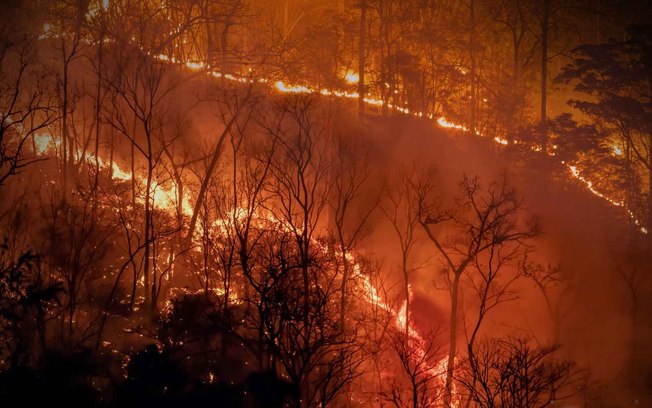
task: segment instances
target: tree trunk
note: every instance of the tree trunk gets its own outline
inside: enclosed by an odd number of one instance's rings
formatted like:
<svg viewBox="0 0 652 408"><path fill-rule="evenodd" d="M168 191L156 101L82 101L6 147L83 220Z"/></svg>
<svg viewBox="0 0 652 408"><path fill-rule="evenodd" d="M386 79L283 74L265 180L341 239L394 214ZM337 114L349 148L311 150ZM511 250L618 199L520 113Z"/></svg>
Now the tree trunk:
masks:
<svg viewBox="0 0 652 408"><path fill-rule="evenodd" d="M409 338L410 303L409 282L409 273L407 265L407 254L404 250L402 261L402 266L404 282L404 289L406 298L405 302L405 327L404 327L406 338Z"/></svg>
<svg viewBox="0 0 652 408"><path fill-rule="evenodd" d="M361 9L359 33L360 37L359 42L359 57L358 73L359 77L358 84L358 91L359 95L358 104L360 117L363 117L365 113L365 61L366 39L366 19L367 9L366 0L362 0L360 5Z"/></svg>
<svg viewBox="0 0 652 408"><path fill-rule="evenodd" d="M341 227L338 226L338 233L339 239L340 249L342 253L341 257L343 265L342 282L341 288L340 311L340 319L342 331L346 330L345 329L346 307L346 299L347 281L349 277L349 270L348 263L346 257L346 250L344 241L343 236L341 232Z"/></svg>
<svg viewBox="0 0 652 408"><path fill-rule="evenodd" d="M470 15L471 25L469 35L470 68L471 91L470 108L470 118L469 129L473 132L475 132L477 127L477 96L478 92L477 87L477 75L475 42L476 42L475 0L471 0L470 5Z"/></svg>
<svg viewBox="0 0 652 408"><path fill-rule="evenodd" d="M419 400L418 396L419 386L417 382L415 377L412 381L412 408L419 408Z"/></svg>
<svg viewBox="0 0 652 408"><path fill-rule="evenodd" d="M114 134L112 128L108 131L110 132L109 145L109 159L108 174L108 178L111 182L113 180L113 176L114 156Z"/></svg>
<svg viewBox="0 0 652 408"><path fill-rule="evenodd" d="M101 30L98 48L98 65L96 94L96 104L95 119L96 123L95 130L95 168L94 191L94 201L93 208L95 212L97 204L97 194L99 182L100 168L99 162L100 128L100 119L102 99L101 94L102 87L101 86L101 82L103 51L104 33L103 26L99 29Z"/></svg>
<svg viewBox="0 0 652 408"><path fill-rule="evenodd" d="M228 47L229 27L229 23L225 23L224 29L222 30L220 38L221 54L221 65L220 70L224 73L229 72L228 61Z"/></svg>
<svg viewBox="0 0 652 408"><path fill-rule="evenodd" d="M596 44L600 44L601 42L601 23L600 19L601 15L601 2L602 1L598 0L596 2L596 13L595 11L596 19L595 23L596 29Z"/></svg>
<svg viewBox="0 0 652 408"><path fill-rule="evenodd" d="M131 179L132 204L132 208L136 208L136 185L135 152L136 128L137 118L134 112L134 118L132 134L133 140L130 147L131 151L130 161Z"/></svg>
<svg viewBox="0 0 652 408"><path fill-rule="evenodd" d="M457 318L459 295L459 284L461 276L461 270L458 274L456 271L451 289L451 301L450 324L449 351L448 355L447 368L444 402L444 407L450 407L452 398L452 386L455 368L455 361L457 337Z"/></svg>
<svg viewBox="0 0 652 408"><path fill-rule="evenodd" d="M648 177L648 200L647 207L648 213L646 229L647 227L647 240L649 261L652 260L652 132L648 132L648 161L647 165ZM648 84L648 95L652 95L652 67L648 67L648 76L647 80ZM652 55L649 54L645 56L647 61L652 61Z"/></svg>
<svg viewBox="0 0 652 408"><path fill-rule="evenodd" d="M226 137L229 133L238 116L238 110L233 115L231 119L227 124L219 139L212 156L201 185L193 211L186 240L188 246L191 242L193 233L196 226L197 218L205 195L208 188L209 181L221 155Z"/></svg>
<svg viewBox="0 0 652 408"><path fill-rule="evenodd" d="M541 44L542 48L541 57L541 86L540 91L541 95L540 108L540 121L541 143L542 153L547 154L548 141L547 120L547 80L548 46L549 24L550 0L543 0L543 15L541 21Z"/></svg>
<svg viewBox="0 0 652 408"><path fill-rule="evenodd" d="M283 3L283 37L286 38L289 33L289 1L291 0L284 0Z"/></svg>
<svg viewBox="0 0 652 408"><path fill-rule="evenodd" d="M209 69L213 69L214 64L213 57L213 43L211 27L209 18L207 18L204 25L206 33L206 64ZM209 15L208 4L204 8L204 13L207 17Z"/></svg>
<svg viewBox="0 0 652 408"><path fill-rule="evenodd" d="M647 211L648 209L647 225L645 226L647 229L647 238L648 252L649 260L652 260L652 164L648 164L648 200ZM649 141L648 142L648 160L652 162L652 133L648 137Z"/></svg>
<svg viewBox="0 0 652 408"><path fill-rule="evenodd" d="M67 111L68 113L68 72L69 64L65 50L65 46L62 42L63 59L64 57L63 66L63 92L62 115L62 139L63 161L62 169L63 185L63 193L65 198L67 188L68 178L68 151L70 148L68 145L68 136L69 138Z"/></svg>
<svg viewBox="0 0 652 408"><path fill-rule="evenodd" d="M151 250L151 236L150 234L152 218L151 209L151 190L153 170L151 156L146 159L148 159L148 167L145 196L145 214L144 237L145 242L144 251L143 269L144 279L145 305L149 305L153 299L150 295L149 288L149 274ZM150 144L149 139L147 144Z"/></svg>

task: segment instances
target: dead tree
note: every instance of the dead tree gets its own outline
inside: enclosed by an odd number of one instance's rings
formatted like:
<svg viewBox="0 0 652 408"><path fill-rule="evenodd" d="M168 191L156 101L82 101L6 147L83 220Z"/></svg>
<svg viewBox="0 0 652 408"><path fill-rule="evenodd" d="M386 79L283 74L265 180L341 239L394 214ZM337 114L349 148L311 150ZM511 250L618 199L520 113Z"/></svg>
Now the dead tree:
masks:
<svg viewBox="0 0 652 408"><path fill-rule="evenodd" d="M83 344L87 340L95 336L97 328L95 315L88 312L94 298L98 297L99 289L98 284L109 271L106 265L106 258L118 226L109 223L111 215L108 211L98 211L93 207L93 186L83 187L78 185L73 195L63 202L52 196L44 209L45 221L46 251L50 256L49 268L52 278L62 281L65 292L65 313L61 313L59 337L71 347ZM85 313L78 313L81 308Z"/></svg>
<svg viewBox="0 0 652 408"><path fill-rule="evenodd" d="M59 43L60 63L61 72L57 75L57 91L60 105L62 156L63 197L67 197L68 179L71 171L74 167L76 157L77 143L74 137L76 127L71 123L74 119L75 106L79 98L79 92L73 80L74 76L72 71L74 62L82 56L85 16L88 11L89 2L77 2L71 3L62 1L53 3L53 14L57 39Z"/></svg>
<svg viewBox="0 0 652 408"><path fill-rule="evenodd" d="M486 189L482 189L477 178L464 177L460 185L460 195L456 200L456 210L447 209L433 199L432 183L424 182L416 184L419 222L444 262L444 278L449 289L451 298L449 351L448 355L445 405L450 404L452 384L455 370L455 359L457 352L459 313L459 302L461 290L460 283L463 276L478 259L486 254L494 253L502 247L519 244L535 236L538 232L537 224L529 223L523 225L519 221L522 209L522 204L513 188L510 187L504 177L497 182L491 183ZM450 228L445 236L442 232L442 228Z"/></svg>
<svg viewBox="0 0 652 408"><path fill-rule="evenodd" d="M314 98L301 96L287 96L275 107L271 125L265 124L266 131L277 144L275 155L271 161L269 180L265 188L273 198L272 205L268 207L270 214L292 232L300 259L300 267L303 277L302 286L303 290L304 308L308 314L312 289L310 283L310 265L314 247L310 243L319 236L318 228L328 201L328 196L332 187L328 178L330 174L330 165L327 153L327 133L328 117L319 117L317 102Z"/></svg>
<svg viewBox="0 0 652 408"><path fill-rule="evenodd" d="M156 281L152 276L152 258L154 206L155 187L166 182L158 179L160 165L164 159L165 152L175 139L174 135L169 135L169 129L167 105L168 99L177 84L170 73L174 69L143 54L125 39L120 39L120 47L114 48L112 58L113 64L105 69L105 83L111 92L112 107L105 117L106 122L128 140L132 148L132 200L135 205L140 197L144 211L143 228L143 238L145 242L142 267L144 280L145 302L152 310L156 308ZM135 174L135 152L139 153L145 162L144 174ZM142 195L137 190L143 182ZM133 30L148 28L136 26Z"/></svg>
<svg viewBox="0 0 652 408"><path fill-rule="evenodd" d="M341 284L340 320L343 328L345 328L347 288L351 279L352 260L351 259L352 251L369 232L369 219L377 208L382 197L381 193L372 190L379 188L372 185L369 163L370 157L370 146L356 139L354 135L346 135L355 139L351 141L343 135L338 136L335 144L336 148L332 165L333 183L332 199L330 204L334 227L337 250L340 254L342 271Z"/></svg>
<svg viewBox="0 0 652 408"><path fill-rule="evenodd" d="M210 157L205 173L201 179L201 185L197 197L191 218L186 239L189 244L194 232L199 211L204 201L210 180L214 175L215 170L223 153L227 139L232 133L233 128L239 126L244 128L251 118L252 108L250 101L252 94L253 86L248 86L244 94L234 91L232 93L226 92L225 102L220 114L224 128L220 130L220 135Z"/></svg>
<svg viewBox="0 0 652 408"><path fill-rule="evenodd" d="M25 167L40 159L36 156L41 151L33 139L46 129L56 119L55 104L49 95L51 85L46 79L46 73L39 69L33 45L28 36L3 18L0 24L0 185L4 184L10 177L17 174ZM30 153L28 149L30 140L32 148Z"/></svg>
<svg viewBox="0 0 652 408"><path fill-rule="evenodd" d="M557 401L569 398L577 394L584 384L584 372L569 361L556 361L550 358L557 346L539 348L532 346L528 338L512 337L504 339L494 339L480 344L475 354L463 362L463 369L455 377L475 406L482 408L514 408L527 407L540 408L549 406Z"/></svg>
<svg viewBox="0 0 652 408"><path fill-rule="evenodd" d="M489 247L483 257L472 260L467 276L469 285L477 303L477 316L468 328L466 322L467 311L463 315L467 354L470 360L474 355L474 348L484 321L489 312L504 303L518 299L518 294L511 289L512 285L524 275L529 268L528 264L527 255L532 248L525 241L498 243Z"/></svg>
<svg viewBox="0 0 652 408"><path fill-rule="evenodd" d="M412 260L414 248L418 241L417 231L419 224L418 199L417 190L413 183L417 176L416 169L409 170L403 169L395 182L394 188L387 193L386 201L381 208L385 216L389 221L399 243L400 255L399 267L402 277L402 287L406 302L405 307L406 311L404 332L408 333L409 329L411 306L410 281L412 273L423 266L415 266Z"/></svg>
<svg viewBox="0 0 652 408"><path fill-rule="evenodd" d="M408 407L417 408L437 407L443 393L443 385L440 380L443 373L436 364L445 356L444 347L439 337L440 331L434 330L422 336L416 333L406 332L401 328L394 328L389 331L389 338L391 346L399 365L399 369L394 377L390 393L384 397L397 408Z"/></svg>

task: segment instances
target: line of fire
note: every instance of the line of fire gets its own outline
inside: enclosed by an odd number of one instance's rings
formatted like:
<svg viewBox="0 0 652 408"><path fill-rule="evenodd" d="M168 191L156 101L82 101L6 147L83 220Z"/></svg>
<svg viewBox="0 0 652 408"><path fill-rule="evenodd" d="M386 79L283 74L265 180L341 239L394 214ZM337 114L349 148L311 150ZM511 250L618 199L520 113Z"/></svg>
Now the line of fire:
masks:
<svg viewBox="0 0 652 408"><path fill-rule="evenodd" d="M652 170L652 5L646 0L3 0L0 5L0 407L128 407L323 408L327 407L464 408L635 408L652 406Z"/></svg>

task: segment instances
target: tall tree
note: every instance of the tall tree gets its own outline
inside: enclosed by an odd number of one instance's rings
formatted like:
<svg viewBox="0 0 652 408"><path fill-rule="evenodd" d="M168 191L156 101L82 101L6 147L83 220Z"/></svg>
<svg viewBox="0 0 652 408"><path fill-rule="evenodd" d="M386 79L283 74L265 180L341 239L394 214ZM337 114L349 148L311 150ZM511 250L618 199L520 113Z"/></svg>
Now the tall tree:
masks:
<svg viewBox="0 0 652 408"><path fill-rule="evenodd" d="M646 227L649 231L652 221L652 176L652 68L652 26L634 26L629 29L624 40L598 45L583 45L573 50L573 61L563 69L557 80L563 83L571 84L577 93L587 97L568 100L569 104L588 116L590 120L603 134L598 133L617 148L622 145L621 154L625 152L629 156L637 174L643 175L643 185L633 186L643 191L647 190ZM648 246L652 254L652 234L648 234ZM613 149L606 154L615 154Z"/></svg>
<svg viewBox="0 0 652 408"><path fill-rule="evenodd" d="M500 251L500 248L518 245L523 241L536 235L537 231L536 225L532 224L521 225L518 221L522 205L513 188L509 186L504 178L482 189L478 180L465 177L460 184L460 194L457 200L457 209L442 208L433 197L432 185L427 183L417 184L417 204L419 221L430 240L434 245L437 253L442 257L445 270L444 278L450 291L451 304L450 317L450 333L446 380L445 406L451 405L453 380L455 375L455 359L457 355L458 329L461 289L460 284L462 277L482 256ZM449 225L452 229L452 235L445 236L440 233L442 225Z"/></svg>
<svg viewBox="0 0 652 408"><path fill-rule="evenodd" d="M542 0L542 12L540 16L541 56L541 61L540 110L539 126L542 138L541 141L541 147L544 154L547 153L548 147L547 99L548 75L548 60L549 42L550 22L549 24L551 10L550 9L550 4L551 0Z"/></svg>
<svg viewBox="0 0 652 408"><path fill-rule="evenodd" d="M57 118L56 105L51 96L51 84L46 80L46 73L41 69L35 47L37 34L29 32L25 27L15 25L24 21L26 10L18 9L11 13L3 12L0 16L0 185L39 159L36 155L40 149L35 141L40 132L44 132ZM33 148L29 149L30 140Z"/></svg>
<svg viewBox="0 0 652 408"><path fill-rule="evenodd" d="M360 0L360 12L359 35L358 66L358 108L360 116L364 116L365 110L365 76L366 64L365 65L366 54L367 18L367 5L366 0Z"/></svg>

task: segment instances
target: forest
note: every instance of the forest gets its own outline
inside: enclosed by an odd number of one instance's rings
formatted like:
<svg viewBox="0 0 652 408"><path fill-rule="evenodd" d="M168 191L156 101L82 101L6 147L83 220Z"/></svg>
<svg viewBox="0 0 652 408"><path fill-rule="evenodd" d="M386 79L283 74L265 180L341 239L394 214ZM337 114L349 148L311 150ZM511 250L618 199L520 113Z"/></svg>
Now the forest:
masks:
<svg viewBox="0 0 652 408"><path fill-rule="evenodd" d="M440 408L652 407L652 208L652 4L646 0L3 0L0 4L0 407L353 407Z"/></svg>

